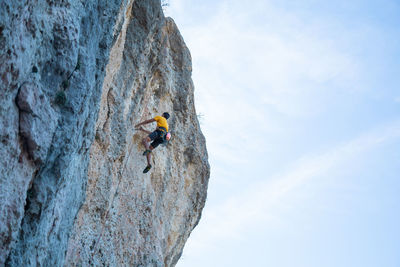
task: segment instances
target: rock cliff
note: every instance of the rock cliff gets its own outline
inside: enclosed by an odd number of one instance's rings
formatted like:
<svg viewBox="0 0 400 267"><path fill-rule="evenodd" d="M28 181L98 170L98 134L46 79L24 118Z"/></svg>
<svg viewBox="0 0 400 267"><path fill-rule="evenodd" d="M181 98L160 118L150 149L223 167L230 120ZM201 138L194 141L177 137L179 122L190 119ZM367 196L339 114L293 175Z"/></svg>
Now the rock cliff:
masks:
<svg viewBox="0 0 400 267"><path fill-rule="evenodd" d="M46 0L20 1L2 0L0 10L0 163L0 266L174 266L179 259L188 236L199 220L205 203L209 174L209 168L204 137L201 132L194 105L190 54L173 20L164 17L159 0L122 0L110 1ZM170 113L169 125L173 137L166 147L160 146L153 153L153 167L149 173L143 175L142 170L146 165L141 140L146 134L134 130L134 124L166 111ZM146 128L152 130L155 124Z"/></svg>

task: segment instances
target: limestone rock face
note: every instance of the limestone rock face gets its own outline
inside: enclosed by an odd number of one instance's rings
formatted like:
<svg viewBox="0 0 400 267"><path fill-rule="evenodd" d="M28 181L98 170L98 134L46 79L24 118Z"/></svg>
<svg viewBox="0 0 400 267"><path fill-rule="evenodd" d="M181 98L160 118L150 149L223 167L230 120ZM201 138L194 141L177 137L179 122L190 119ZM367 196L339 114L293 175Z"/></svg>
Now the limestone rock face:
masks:
<svg viewBox="0 0 400 267"><path fill-rule="evenodd" d="M39 163L43 163L47 154L52 141L54 132L56 128L56 124L58 120L58 115L51 106L49 101L46 96L39 87L40 85L25 83L21 87L17 96L16 101L20 113L19 118L19 131L21 140L26 146L28 154L33 161Z"/></svg>
<svg viewBox="0 0 400 267"><path fill-rule="evenodd" d="M190 54L173 20L164 17L159 0L78 1L74 0L52 1L4 1L0 3L0 163L0 266L171 266L176 265L188 236L199 220L205 202L209 171L205 141L200 129L194 106ZM172 115L169 121L172 138L167 146L159 146L152 153L152 169L146 174L141 173L146 165L141 140L146 134L134 129L135 124L166 111ZM153 130L156 125L146 125L147 130Z"/></svg>

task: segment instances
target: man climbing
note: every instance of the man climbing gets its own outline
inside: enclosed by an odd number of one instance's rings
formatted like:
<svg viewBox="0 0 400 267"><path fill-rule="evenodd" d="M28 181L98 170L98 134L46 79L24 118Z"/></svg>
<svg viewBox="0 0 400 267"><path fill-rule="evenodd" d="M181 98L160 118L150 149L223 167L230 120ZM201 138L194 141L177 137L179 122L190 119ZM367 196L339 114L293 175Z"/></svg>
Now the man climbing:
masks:
<svg viewBox="0 0 400 267"><path fill-rule="evenodd" d="M160 116L156 116L152 119L146 120L134 126L142 131L146 132L148 135L147 137L143 138L142 142L146 149L143 154L147 159L147 165L143 172L143 173L147 173L152 167L150 163L152 150L156 148L159 144L163 144L164 140L169 140L170 136L168 132L168 125L167 120L170 116L169 113L165 112ZM153 122L157 122L157 127L155 131L151 132L144 129L141 126L145 124L151 123ZM151 140L153 142L150 144Z"/></svg>

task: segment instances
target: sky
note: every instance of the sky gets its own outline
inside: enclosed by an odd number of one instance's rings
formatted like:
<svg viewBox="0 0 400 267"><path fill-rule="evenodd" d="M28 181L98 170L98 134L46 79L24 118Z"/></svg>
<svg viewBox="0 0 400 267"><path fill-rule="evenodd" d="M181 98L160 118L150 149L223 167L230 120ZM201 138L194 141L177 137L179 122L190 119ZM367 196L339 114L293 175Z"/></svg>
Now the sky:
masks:
<svg viewBox="0 0 400 267"><path fill-rule="evenodd" d="M164 14L174 19L192 55L196 110L206 139L211 169L207 201L199 225L192 231L177 267L218 266L329 267L400 267L400 15L400 1L385 0L377 1L254 0L250 1L170 0Z"/></svg>

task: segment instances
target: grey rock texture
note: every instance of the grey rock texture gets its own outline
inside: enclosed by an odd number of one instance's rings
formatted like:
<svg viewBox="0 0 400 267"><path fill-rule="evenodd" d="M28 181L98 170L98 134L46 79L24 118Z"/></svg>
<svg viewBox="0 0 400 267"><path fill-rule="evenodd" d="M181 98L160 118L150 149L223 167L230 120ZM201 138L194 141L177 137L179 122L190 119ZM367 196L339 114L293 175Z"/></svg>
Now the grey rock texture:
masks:
<svg viewBox="0 0 400 267"><path fill-rule="evenodd" d="M179 258L188 236L199 220L205 202L209 171L205 141L198 123L194 105L190 54L174 22L164 17L158 0L80 1L69 0L57 1L10 1L2 0L0 6L0 167L0 266L174 266ZM153 169L147 174L141 173L146 164L141 140L146 134L133 130L136 123L160 114L165 111L172 113L169 122L173 137L167 147L160 146L153 153Z"/></svg>
<svg viewBox="0 0 400 267"><path fill-rule="evenodd" d="M16 103L19 109L19 131L20 137L30 158L36 163L41 164L45 159L52 141L58 119L58 114L51 106L49 100L40 88L40 84L33 84L25 83L21 86L16 99Z"/></svg>

